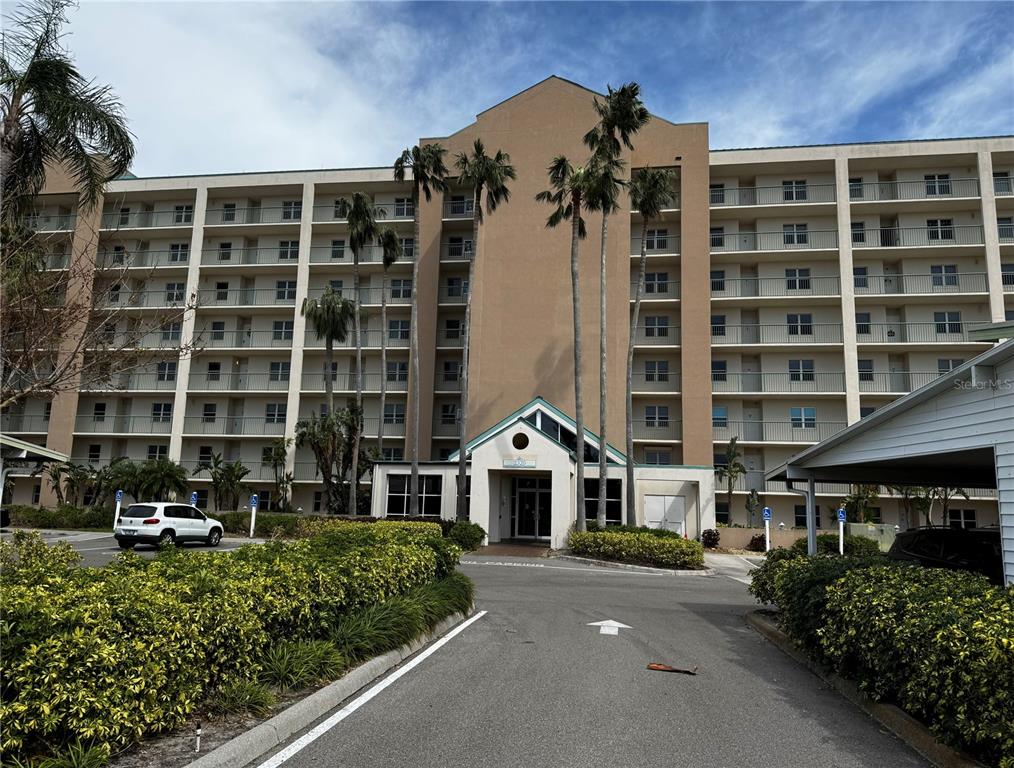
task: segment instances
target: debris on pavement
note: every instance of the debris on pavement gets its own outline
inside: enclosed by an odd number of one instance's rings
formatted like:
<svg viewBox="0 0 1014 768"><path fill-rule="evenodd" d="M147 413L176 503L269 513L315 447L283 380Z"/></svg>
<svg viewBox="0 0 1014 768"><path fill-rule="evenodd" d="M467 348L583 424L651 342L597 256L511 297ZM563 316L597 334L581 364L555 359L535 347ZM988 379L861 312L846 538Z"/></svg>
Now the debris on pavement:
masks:
<svg viewBox="0 0 1014 768"><path fill-rule="evenodd" d="M649 663L647 666L647 670L667 672L696 676L698 667L696 666L692 669L683 669L660 663Z"/></svg>

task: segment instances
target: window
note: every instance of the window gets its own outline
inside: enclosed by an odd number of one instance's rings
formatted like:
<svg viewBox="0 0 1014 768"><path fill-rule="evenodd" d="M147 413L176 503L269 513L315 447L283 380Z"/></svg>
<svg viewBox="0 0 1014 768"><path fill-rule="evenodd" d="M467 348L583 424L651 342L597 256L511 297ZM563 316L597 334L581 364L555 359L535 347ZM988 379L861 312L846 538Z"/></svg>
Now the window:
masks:
<svg viewBox="0 0 1014 768"><path fill-rule="evenodd" d="M975 528L977 524L976 514L976 510L972 509L959 509L949 508L948 513L949 518L948 522L950 528Z"/></svg>
<svg viewBox="0 0 1014 768"><path fill-rule="evenodd" d="M669 362L665 360L653 361L649 360L644 362L645 374L645 382L669 382Z"/></svg>
<svg viewBox="0 0 1014 768"><path fill-rule="evenodd" d="M92 420L95 422L104 422L107 411L107 404L103 402L98 402L93 405L93 413Z"/></svg>
<svg viewBox="0 0 1014 768"><path fill-rule="evenodd" d="M410 237L404 237L399 239L405 259L412 259L414 255L414 238Z"/></svg>
<svg viewBox="0 0 1014 768"><path fill-rule="evenodd" d="M862 177L850 177L848 181L849 185L849 193L850 199L862 199L864 196L864 189Z"/></svg>
<svg viewBox="0 0 1014 768"><path fill-rule="evenodd" d="M713 358L711 366L711 376L712 382L727 382L727 360L714 360Z"/></svg>
<svg viewBox="0 0 1014 768"><path fill-rule="evenodd" d="M312 511L315 513L318 513L322 511L322 491L315 491L313 495Z"/></svg>
<svg viewBox="0 0 1014 768"><path fill-rule="evenodd" d="M712 406L712 424L714 428L728 428L728 406Z"/></svg>
<svg viewBox="0 0 1014 768"><path fill-rule="evenodd" d="M128 207L121 207L119 210L119 215L118 224L122 226L128 226L130 222L130 213L131 209Z"/></svg>
<svg viewBox="0 0 1014 768"><path fill-rule="evenodd" d="M860 406L860 417L861 419L872 414L877 408L873 406Z"/></svg>
<svg viewBox="0 0 1014 768"><path fill-rule="evenodd" d="M174 209L174 223L179 224L188 223L192 223L193 219L193 213L194 207L190 204L186 204L184 205L176 205Z"/></svg>
<svg viewBox="0 0 1014 768"><path fill-rule="evenodd" d="M460 362L456 360L448 360L443 362L443 382L457 382L460 378Z"/></svg>
<svg viewBox="0 0 1014 768"><path fill-rule="evenodd" d="M189 261L189 257L190 245L187 243L174 243L169 245L169 252L168 261L171 263L185 263Z"/></svg>
<svg viewBox="0 0 1014 768"><path fill-rule="evenodd" d="M713 249L724 248L725 244L724 226L709 227L710 247Z"/></svg>
<svg viewBox="0 0 1014 768"><path fill-rule="evenodd" d="M645 294L664 294L668 292L668 288L669 276L667 272L651 272L645 274Z"/></svg>
<svg viewBox="0 0 1014 768"><path fill-rule="evenodd" d="M710 204L715 205L721 205L725 203L725 183L711 183L709 186Z"/></svg>
<svg viewBox="0 0 1014 768"><path fill-rule="evenodd" d="M865 222L851 222L851 242L854 244L861 244L866 243L866 237Z"/></svg>
<svg viewBox="0 0 1014 768"><path fill-rule="evenodd" d="M276 282L276 301L287 301L294 300L296 296L296 280L281 280Z"/></svg>
<svg viewBox="0 0 1014 768"><path fill-rule="evenodd" d="M448 237L447 252L448 257L452 259L462 259L471 254L472 250L472 241L459 236Z"/></svg>
<svg viewBox="0 0 1014 768"><path fill-rule="evenodd" d="M332 239L330 247L330 258L333 260L339 260L345 257L346 240L342 239Z"/></svg>
<svg viewBox="0 0 1014 768"><path fill-rule="evenodd" d="M867 521L874 524L882 524L883 520L881 507L877 506L872 506L867 508Z"/></svg>
<svg viewBox="0 0 1014 768"><path fill-rule="evenodd" d="M645 316L645 336L649 338L667 338L669 335L669 318L666 316Z"/></svg>
<svg viewBox="0 0 1014 768"><path fill-rule="evenodd" d="M233 203L224 203L221 212L221 219L223 223L227 223L234 222L236 219L237 204Z"/></svg>
<svg viewBox="0 0 1014 768"><path fill-rule="evenodd" d="M959 367L964 363L964 359L938 359L938 373L942 375L947 373Z"/></svg>
<svg viewBox="0 0 1014 768"><path fill-rule="evenodd" d="M384 424L405 424L405 404L401 403L385 403L384 414Z"/></svg>
<svg viewBox="0 0 1014 768"><path fill-rule="evenodd" d="M950 195L951 191L950 174L926 174L924 176L926 195L929 196Z"/></svg>
<svg viewBox="0 0 1014 768"><path fill-rule="evenodd" d="M215 423L217 416L217 404L213 403L206 403L203 404L201 420L202 423Z"/></svg>
<svg viewBox="0 0 1014 768"><path fill-rule="evenodd" d="M460 215L464 214L472 209L472 205L471 200L467 200L463 195L452 195L450 200L449 207L450 213L453 215Z"/></svg>
<svg viewBox="0 0 1014 768"><path fill-rule="evenodd" d="M994 193L1000 195L1010 195L1014 189L1012 185L1012 178L1009 171L993 171Z"/></svg>
<svg viewBox="0 0 1014 768"><path fill-rule="evenodd" d="M43 419L46 423L50 420L52 408L52 403L53 402L49 401L44 404Z"/></svg>
<svg viewBox="0 0 1014 768"><path fill-rule="evenodd" d="M286 321L273 321L272 328L272 336L273 340L293 340L294 321L284 320Z"/></svg>
<svg viewBox="0 0 1014 768"><path fill-rule="evenodd" d="M219 381L221 377L221 362L208 362L207 368L206 379L209 381Z"/></svg>
<svg viewBox="0 0 1014 768"><path fill-rule="evenodd" d="M467 291L467 280L459 277L447 277L446 289L448 297L463 297Z"/></svg>
<svg viewBox="0 0 1014 768"><path fill-rule="evenodd" d="M299 253L299 240L279 240L278 255L279 261L297 261Z"/></svg>
<svg viewBox="0 0 1014 768"><path fill-rule="evenodd" d="M391 282L390 294L392 299L410 299L412 295L412 279L392 279Z"/></svg>
<svg viewBox="0 0 1014 768"><path fill-rule="evenodd" d="M606 478L606 525L622 525L622 480L618 478ZM585 478L585 515L587 521L595 521L597 514L599 487L599 478ZM549 484L548 478L539 482Z"/></svg>
<svg viewBox="0 0 1014 768"><path fill-rule="evenodd" d="M388 474L385 515L389 517L405 516L409 514L410 478L408 474ZM442 477L438 475L419 475L418 480L420 499L420 512L423 516L440 517L442 483Z"/></svg>
<svg viewBox="0 0 1014 768"><path fill-rule="evenodd" d="M810 290L811 286L810 275L810 268L785 268L786 286L787 290Z"/></svg>
<svg viewBox="0 0 1014 768"><path fill-rule="evenodd" d="M793 180L789 181L782 181L783 197L783 201L805 201L807 198L807 185L805 180Z"/></svg>
<svg viewBox="0 0 1014 768"><path fill-rule="evenodd" d="M814 381L814 361L811 359L789 359L789 369L790 381L795 382L810 382Z"/></svg>
<svg viewBox="0 0 1014 768"><path fill-rule="evenodd" d="M711 317L711 334L713 337L717 336L724 337L726 334L726 316L713 314Z"/></svg>
<svg viewBox="0 0 1014 768"><path fill-rule="evenodd" d="M107 299L107 303L118 303L120 302L122 287L118 282L110 286L108 290Z"/></svg>
<svg viewBox="0 0 1014 768"><path fill-rule="evenodd" d="M32 489L31 500L31 504L39 504L41 496L41 484L35 484Z"/></svg>
<svg viewBox="0 0 1014 768"><path fill-rule="evenodd" d="M457 424L458 414L458 406L454 403L443 403L441 407L440 424L447 426Z"/></svg>
<svg viewBox="0 0 1014 768"><path fill-rule="evenodd" d="M952 286L958 286L957 265L931 265L930 269L932 278L932 285L935 287Z"/></svg>
<svg viewBox="0 0 1014 768"><path fill-rule="evenodd" d="M173 404L165 402L153 403L151 411L152 417L152 421L158 423L167 423L171 421Z"/></svg>
<svg viewBox="0 0 1014 768"><path fill-rule="evenodd" d="M668 248L668 229L647 229L645 235L645 246L647 250L663 250Z"/></svg>
<svg viewBox="0 0 1014 768"><path fill-rule="evenodd" d="M869 286L869 280L868 267L862 266L864 267L853 267L854 287L858 289L867 289Z"/></svg>
<svg viewBox="0 0 1014 768"><path fill-rule="evenodd" d="M333 292L339 296L343 296L343 280L337 279L329 280L329 286Z"/></svg>
<svg viewBox="0 0 1014 768"><path fill-rule="evenodd" d="M225 336L225 321L213 321L211 325L211 340L224 340Z"/></svg>
<svg viewBox="0 0 1014 768"><path fill-rule="evenodd" d="M1014 217L1007 216L1009 217L998 217L997 221L998 231L998 235L1001 241L1014 240Z"/></svg>
<svg viewBox="0 0 1014 768"><path fill-rule="evenodd" d="M728 502L715 502L716 524L723 524L728 525L730 519Z"/></svg>
<svg viewBox="0 0 1014 768"><path fill-rule="evenodd" d="M388 325L388 340L408 340L410 335L410 320L389 320Z"/></svg>
<svg viewBox="0 0 1014 768"><path fill-rule="evenodd" d="M291 363L287 361L271 361L269 368L269 381L276 382L288 382L290 378Z"/></svg>
<svg viewBox="0 0 1014 768"><path fill-rule="evenodd" d="M395 217L401 218L414 217L414 207L413 200L410 198L396 197L394 204L394 213Z"/></svg>
<svg viewBox="0 0 1014 768"><path fill-rule="evenodd" d="M645 405L645 422L647 427L667 428L669 425L669 407L664 405Z"/></svg>
<svg viewBox="0 0 1014 768"><path fill-rule="evenodd" d="M101 331L101 338L104 343L112 344L115 340L116 326L114 322L107 321L102 324Z"/></svg>
<svg viewBox="0 0 1014 768"><path fill-rule="evenodd" d="M816 411L815 407L801 407L795 406L790 408L790 420L793 429L812 428L816 427Z"/></svg>
<svg viewBox="0 0 1014 768"><path fill-rule="evenodd" d="M461 326L461 320L457 319L447 319L445 322L445 327L444 332L446 339L452 340L460 338Z"/></svg>
<svg viewBox="0 0 1014 768"><path fill-rule="evenodd" d="M936 333L941 334L958 334L962 333L961 315L960 311L946 311L944 312L934 312L934 321Z"/></svg>
<svg viewBox="0 0 1014 768"><path fill-rule="evenodd" d="M217 281L215 284L215 300L220 302L227 301L229 296L229 281Z"/></svg>
<svg viewBox="0 0 1014 768"><path fill-rule="evenodd" d="M151 461L168 458L168 445L147 445L147 460Z"/></svg>
<svg viewBox="0 0 1014 768"><path fill-rule="evenodd" d="M670 450L657 448L646 448L644 453L645 459L644 463L650 465L670 465L672 462L672 455Z"/></svg>
<svg viewBox="0 0 1014 768"><path fill-rule="evenodd" d="M438 452L438 457L440 461L447 461L452 451L452 449L444 447L441 447Z"/></svg>
<svg viewBox="0 0 1014 768"><path fill-rule="evenodd" d="M200 446L198 450L198 464L210 464L212 461L214 452L212 446Z"/></svg>
<svg viewBox="0 0 1014 768"><path fill-rule="evenodd" d="M788 245L804 245L808 244L808 224L786 224L782 226L783 234L783 244Z"/></svg>
<svg viewBox="0 0 1014 768"><path fill-rule="evenodd" d="M232 242L222 242L218 244L217 259L220 262L227 262L232 260Z"/></svg>
<svg viewBox="0 0 1014 768"><path fill-rule="evenodd" d="M121 245L113 247L112 265L122 265L125 263L126 255L125 247Z"/></svg>
<svg viewBox="0 0 1014 768"><path fill-rule="evenodd" d="M405 361L387 361L386 366L386 378L388 382L407 382L408 378L408 363Z"/></svg>
<svg viewBox="0 0 1014 768"><path fill-rule="evenodd" d="M858 380L861 382L874 382L874 361L871 359L860 359L857 361L858 373Z"/></svg>
<svg viewBox="0 0 1014 768"><path fill-rule="evenodd" d="M927 219L927 232L929 241L954 240L953 219Z"/></svg>
<svg viewBox="0 0 1014 768"><path fill-rule="evenodd" d="M871 322L871 313L867 312L857 312L855 315L856 329L856 333L860 335L868 335L872 333Z"/></svg>
<svg viewBox="0 0 1014 768"><path fill-rule="evenodd" d="M789 335L813 335L812 314L808 313L800 314L787 314L787 325Z"/></svg>
<svg viewBox="0 0 1014 768"><path fill-rule="evenodd" d="M185 298L185 283L181 282L170 282L165 284L165 296L166 302L170 304L182 302Z"/></svg>
<svg viewBox="0 0 1014 768"><path fill-rule="evenodd" d="M261 448L261 465L271 465L272 461L273 450L272 447L266 446Z"/></svg>
<svg viewBox="0 0 1014 768"><path fill-rule="evenodd" d="M282 212L281 217L283 221L293 221L301 219L301 201L284 201L282 204Z"/></svg>
<svg viewBox="0 0 1014 768"><path fill-rule="evenodd" d="M156 380L160 382L171 382L176 380L177 368L177 362L172 361L157 362L156 369Z"/></svg>
<svg viewBox="0 0 1014 768"><path fill-rule="evenodd" d="M403 461L404 455L404 451L402 447L389 447L385 446L382 451L382 459L385 461Z"/></svg>
<svg viewBox="0 0 1014 768"><path fill-rule="evenodd" d="M725 277L725 270L712 270L710 273L710 288L713 293L723 292L726 290Z"/></svg>
<svg viewBox="0 0 1014 768"><path fill-rule="evenodd" d="M87 458L89 462L97 462L101 460L101 444L90 444L88 448Z"/></svg>
<svg viewBox="0 0 1014 768"><path fill-rule="evenodd" d="M280 424L285 423L287 411L287 405L284 403L268 403L265 407L265 421L269 424Z"/></svg>
<svg viewBox="0 0 1014 768"><path fill-rule="evenodd" d="M1002 264L1002 272L1001 281L1003 286L1014 286L1014 262Z"/></svg>
<svg viewBox="0 0 1014 768"><path fill-rule="evenodd" d="M806 504L794 505L794 527L799 528L805 528L807 525ZM819 520L819 515L817 515L817 516Z"/></svg>
<svg viewBox="0 0 1014 768"><path fill-rule="evenodd" d="M727 466L727 458L724 452L717 452L717 451L713 453L713 464L716 468L721 467Z"/></svg>
<svg viewBox="0 0 1014 768"><path fill-rule="evenodd" d="M334 199L333 208L333 217L336 219L344 219L347 215L347 203L343 198Z"/></svg>

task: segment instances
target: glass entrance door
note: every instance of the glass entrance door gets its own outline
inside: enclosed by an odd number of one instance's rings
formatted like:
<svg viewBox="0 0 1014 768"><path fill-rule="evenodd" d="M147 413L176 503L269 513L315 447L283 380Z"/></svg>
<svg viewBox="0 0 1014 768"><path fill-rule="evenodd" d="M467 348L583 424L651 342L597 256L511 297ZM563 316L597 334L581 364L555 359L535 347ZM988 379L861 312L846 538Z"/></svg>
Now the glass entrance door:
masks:
<svg viewBox="0 0 1014 768"><path fill-rule="evenodd" d="M551 478L541 477L515 477L512 481L512 533L514 538L550 539L552 514L552 495Z"/></svg>

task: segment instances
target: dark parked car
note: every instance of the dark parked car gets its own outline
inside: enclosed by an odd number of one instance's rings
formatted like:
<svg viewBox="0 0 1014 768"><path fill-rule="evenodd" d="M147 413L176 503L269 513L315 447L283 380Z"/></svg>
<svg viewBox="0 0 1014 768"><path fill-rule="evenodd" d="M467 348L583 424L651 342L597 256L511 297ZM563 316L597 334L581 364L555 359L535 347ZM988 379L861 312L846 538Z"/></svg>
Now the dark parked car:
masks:
<svg viewBox="0 0 1014 768"><path fill-rule="evenodd" d="M978 572L986 576L994 583L1003 585L1003 568L1000 531L998 527L965 529L934 527L924 527L899 532L887 556L895 560L913 562L926 567L937 567Z"/></svg>

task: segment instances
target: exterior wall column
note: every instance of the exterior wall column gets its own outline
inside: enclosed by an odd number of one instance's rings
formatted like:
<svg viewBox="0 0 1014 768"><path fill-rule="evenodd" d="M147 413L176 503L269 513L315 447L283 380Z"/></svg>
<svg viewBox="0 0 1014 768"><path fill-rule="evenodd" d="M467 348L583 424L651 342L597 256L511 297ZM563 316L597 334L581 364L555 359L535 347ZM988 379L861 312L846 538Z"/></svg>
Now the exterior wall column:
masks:
<svg viewBox="0 0 1014 768"><path fill-rule="evenodd" d="M989 296L990 315L993 322L1003 322L1005 318L1005 306L1002 281L1002 274L996 206L991 153L988 149L980 149L977 153L977 160L980 191L982 224L984 232L985 256Z"/></svg>
<svg viewBox="0 0 1014 768"><path fill-rule="evenodd" d="M194 350L196 307L186 311L183 317L181 335L181 350L178 358L176 383L168 454L170 459L177 462L181 460L190 373ZM202 255L203 233L207 207L208 189L205 185L196 188L193 219L186 287L186 297L197 300Z"/></svg>
<svg viewBox="0 0 1014 768"><path fill-rule="evenodd" d="M854 289L848 157L839 155L835 160L835 176L839 266L840 297L842 322L844 375L847 421L850 425L860 419L860 408L857 339L855 317L855 294Z"/></svg>
<svg viewBox="0 0 1014 768"><path fill-rule="evenodd" d="M293 338L290 362L290 374L287 400L284 438L295 440L296 423L299 419L299 413L306 325L306 319L301 311L303 301L308 295L312 232L312 224L315 195L315 187L311 181L303 184L296 285L296 298L294 311ZM295 473L295 461L296 451L294 447L286 453L286 472Z"/></svg>

